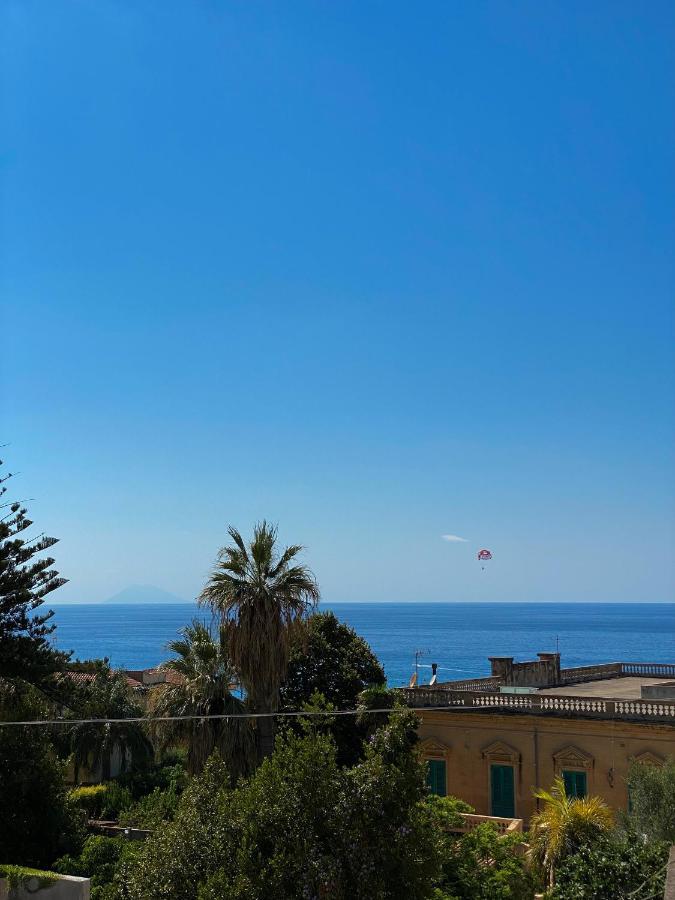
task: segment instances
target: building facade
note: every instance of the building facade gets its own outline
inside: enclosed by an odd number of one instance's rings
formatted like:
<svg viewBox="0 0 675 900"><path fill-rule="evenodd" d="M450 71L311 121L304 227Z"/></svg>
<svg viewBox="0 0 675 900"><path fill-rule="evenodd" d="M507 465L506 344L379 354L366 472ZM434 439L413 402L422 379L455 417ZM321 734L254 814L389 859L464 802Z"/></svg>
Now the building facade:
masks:
<svg viewBox="0 0 675 900"><path fill-rule="evenodd" d="M617 663L602 666L560 669L558 654L540 654L539 661L511 664L508 658L493 658L491 678L408 689L403 692L409 704L417 710L421 751L428 764L428 784L433 793L454 795L471 804L478 814L528 820L537 809L534 790L550 788L556 775L563 778L569 796L598 795L614 810L627 810L628 802L626 779L631 760L656 765L675 755L675 699L653 698L667 690L668 680L675 680L675 666Z"/></svg>

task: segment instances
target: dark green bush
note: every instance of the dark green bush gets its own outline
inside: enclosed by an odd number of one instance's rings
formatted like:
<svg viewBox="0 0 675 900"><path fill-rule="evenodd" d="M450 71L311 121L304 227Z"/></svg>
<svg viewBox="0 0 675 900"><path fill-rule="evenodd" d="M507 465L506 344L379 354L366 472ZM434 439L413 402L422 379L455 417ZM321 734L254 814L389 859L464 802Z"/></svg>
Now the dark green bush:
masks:
<svg viewBox="0 0 675 900"><path fill-rule="evenodd" d="M500 835L491 824L485 823L462 835L450 835L443 841L441 886L436 896L437 900L531 900L534 893L534 883L526 864L523 844L524 838L523 834Z"/></svg>
<svg viewBox="0 0 675 900"><path fill-rule="evenodd" d="M91 900L107 900L107 898L116 896L117 890L113 883L120 864L129 862L140 853L142 846L139 842L129 841L121 837L90 836L86 840L80 854L76 856L68 855L62 857L55 862L53 867L55 871L61 874L91 878Z"/></svg>
<svg viewBox="0 0 675 900"><path fill-rule="evenodd" d="M162 826L162 824L173 819L177 810L180 794L174 789L161 790L156 788L151 793L143 797L120 814L119 821L121 825L153 830Z"/></svg>
<svg viewBox="0 0 675 900"><path fill-rule="evenodd" d="M86 835L84 814L68 797L64 781L65 767L57 758L49 738L37 728L0 728L0 845L3 861L24 865L48 868L54 859L65 852L78 852Z"/></svg>
<svg viewBox="0 0 675 900"><path fill-rule="evenodd" d="M133 796L129 788L125 787L117 781L113 781L106 784L106 791L102 797L102 801L100 809L100 818L107 820L118 820L123 812L131 807L134 802Z"/></svg>

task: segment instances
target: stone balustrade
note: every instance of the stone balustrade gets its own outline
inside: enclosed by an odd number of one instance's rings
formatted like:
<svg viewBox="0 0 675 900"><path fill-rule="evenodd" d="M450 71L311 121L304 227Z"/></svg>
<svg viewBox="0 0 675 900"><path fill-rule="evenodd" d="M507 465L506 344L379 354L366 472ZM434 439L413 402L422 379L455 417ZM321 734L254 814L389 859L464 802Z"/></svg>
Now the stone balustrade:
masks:
<svg viewBox="0 0 675 900"><path fill-rule="evenodd" d="M471 813L462 813L463 824L457 828L452 830L458 833L466 833L472 830L481 824L487 823L492 825L501 835L516 833L522 833L523 829L523 820L514 818L505 818L490 816L479 815Z"/></svg>
<svg viewBox="0 0 675 900"><path fill-rule="evenodd" d="M502 678L488 676L490 677L443 682L430 688L436 690L443 689L461 691L498 691L502 683Z"/></svg>
<svg viewBox="0 0 675 900"><path fill-rule="evenodd" d="M439 689L416 688L399 690L409 706L415 709L489 709L518 713L648 721L675 724L675 702L646 699L625 700L610 698L531 693L524 694L497 693L486 691L462 691Z"/></svg>
<svg viewBox="0 0 675 900"><path fill-rule="evenodd" d="M619 664L621 667L621 674L631 676L675 678L675 664L661 663L628 663L624 662Z"/></svg>
<svg viewBox="0 0 675 900"><path fill-rule="evenodd" d="M626 676L675 678L675 664L661 663L612 662L603 664L565 668L561 670L561 684L569 684L606 678Z"/></svg>

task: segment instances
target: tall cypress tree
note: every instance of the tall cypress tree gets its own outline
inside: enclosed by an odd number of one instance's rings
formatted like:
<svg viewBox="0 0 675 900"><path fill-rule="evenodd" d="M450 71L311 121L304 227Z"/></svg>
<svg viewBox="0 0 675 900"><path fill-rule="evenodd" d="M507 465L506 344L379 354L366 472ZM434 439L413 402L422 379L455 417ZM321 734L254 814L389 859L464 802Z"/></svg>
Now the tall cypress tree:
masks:
<svg viewBox="0 0 675 900"><path fill-rule="evenodd" d="M40 611L45 596L66 583L54 568L54 559L42 554L56 543L57 539L41 534L31 538L24 534L33 524L20 502L1 502L7 491L6 483L12 476L12 472L0 476L0 679L17 679L42 688L51 675L62 667L69 655L56 651L48 638L56 626L50 620L54 611Z"/></svg>

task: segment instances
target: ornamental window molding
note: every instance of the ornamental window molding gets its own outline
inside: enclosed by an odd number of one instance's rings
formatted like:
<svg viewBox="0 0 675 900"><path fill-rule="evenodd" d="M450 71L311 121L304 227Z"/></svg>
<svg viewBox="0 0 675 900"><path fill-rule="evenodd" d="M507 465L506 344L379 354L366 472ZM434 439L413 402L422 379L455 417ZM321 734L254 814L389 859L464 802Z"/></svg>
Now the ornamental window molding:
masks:
<svg viewBox="0 0 675 900"><path fill-rule="evenodd" d="M424 758L429 759L438 758L436 759L445 758L450 751L450 747L437 739L429 738L420 743L419 748Z"/></svg>
<svg viewBox="0 0 675 900"><path fill-rule="evenodd" d="M520 760L520 752L514 747L502 741L496 741L482 749L482 757L492 763L498 764L499 763L514 765L518 764Z"/></svg>
<svg viewBox="0 0 675 900"><path fill-rule="evenodd" d="M663 757L650 751L644 751L629 758L631 762L632 762L660 767L663 766L665 761Z"/></svg>
<svg viewBox="0 0 675 900"><path fill-rule="evenodd" d="M554 765L556 774L559 775L562 770L591 770L594 765L594 757L574 745L569 745L553 754Z"/></svg>

